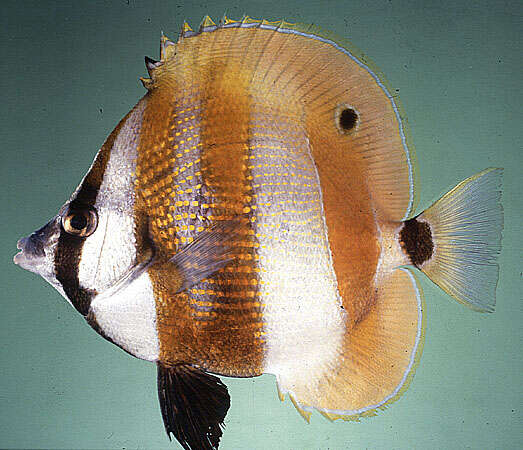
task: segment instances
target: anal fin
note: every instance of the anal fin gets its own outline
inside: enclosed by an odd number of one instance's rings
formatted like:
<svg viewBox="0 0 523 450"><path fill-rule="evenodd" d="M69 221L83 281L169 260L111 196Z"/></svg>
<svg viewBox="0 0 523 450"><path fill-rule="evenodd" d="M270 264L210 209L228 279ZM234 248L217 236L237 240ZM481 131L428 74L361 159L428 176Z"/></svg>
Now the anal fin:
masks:
<svg viewBox="0 0 523 450"><path fill-rule="evenodd" d="M357 420L362 417L375 415L376 411L383 408L396 399L405 391L413 375L423 347L424 329L422 293L417 286L414 276L408 269L401 268L393 271L378 288L376 302L366 316L349 330L343 344L338 360L319 377L311 373L310 383L294 384L279 386L283 391L287 391L300 410L311 412L315 408L332 421L341 417L346 420Z"/></svg>
<svg viewBox="0 0 523 450"><path fill-rule="evenodd" d="M158 363L158 395L163 419L166 431L170 439L171 432L185 450L209 450L218 448L224 420L230 405L230 398L226 387L219 378L191 366L183 365L168 367Z"/></svg>

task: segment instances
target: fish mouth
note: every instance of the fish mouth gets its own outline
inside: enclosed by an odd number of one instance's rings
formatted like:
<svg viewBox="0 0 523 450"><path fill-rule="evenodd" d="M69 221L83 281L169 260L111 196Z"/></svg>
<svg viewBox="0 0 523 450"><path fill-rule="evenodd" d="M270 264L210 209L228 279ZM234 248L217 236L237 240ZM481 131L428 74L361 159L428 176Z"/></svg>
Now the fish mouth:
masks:
<svg viewBox="0 0 523 450"><path fill-rule="evenodd" d="M13 256L13 262L21 268L40 275L44 276L45 268L45 257L33 256L29 255L23 250Z"/></svg>
<svg viewBox="0 0 523 450"><path fill-rule="evenodd" d="M16 245L18 250L23 250L28 240L28 238L26 237L24 237L18 240Z"/></svg>
<svg viewBox="0 0 523 450"><path fill-rule="evenodd" d="M24 237L19 239L16 245L18 250L21 251L14 255L13 260L14 263L24 269L35 272L36 267L38 264L38 260L42 259L38 256L28 256L27 252L24 251L25 248L29 239L28 237Z"/></svg>
<svg viewBox="0 0 523 450"><path fill-rule="evenodd" d="M53 252L58 240L57 224L60 216L56 216L44 226L27 237L23 237L17 241L16 248L21 251L13 256L13 262L24 269L28 270L35 273L42 274L42 270L48 269L49 261L49 254Z"/></svg>

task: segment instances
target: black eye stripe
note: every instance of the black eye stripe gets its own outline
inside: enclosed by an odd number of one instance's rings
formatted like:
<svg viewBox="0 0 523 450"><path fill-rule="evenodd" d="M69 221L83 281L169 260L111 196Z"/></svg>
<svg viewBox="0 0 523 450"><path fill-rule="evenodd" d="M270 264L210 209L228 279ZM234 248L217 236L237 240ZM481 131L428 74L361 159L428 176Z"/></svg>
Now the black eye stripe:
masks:
<svg viewBox="0 0 523 450"><path fill-rule="evenodd" d="M78 276L80 260L85 239L68 233L62 227L58 241L55 257L55 271L56 279L60 282L65 293L76 309L84 316L88 314L92 298L96 295L95 291L83 288L80 285ZM69 204L69 210L83 210L94 206L100 188L110 155L111 150L123 124L128 120L129 112L120 122L107 139L98 153L90 170L79 189L76 196Z"/></svg>
<svg viewBox="0 0 523 450"><path fill-rule="evenodd" d="M84 240L68 233L62 230L60 234L55 259L55 272L57 280L61 283L65 293L79 313L86 316L89 310L91 300L97 292L91 290L82 288L79 284L78 273L80 260L83 248Z"/></svg>
<svg viewBox="0 0 523 450"><path fill-rule="evenodd" d="M97 292L82 288L79 283L78 272L85 238L68 233L62 226L58 242L55 258L55 274L57 279L61 284L65 293L75 307L82 315L86 316L89 310L91 300ZM82 192L80 188L79 194Z"/></svg>

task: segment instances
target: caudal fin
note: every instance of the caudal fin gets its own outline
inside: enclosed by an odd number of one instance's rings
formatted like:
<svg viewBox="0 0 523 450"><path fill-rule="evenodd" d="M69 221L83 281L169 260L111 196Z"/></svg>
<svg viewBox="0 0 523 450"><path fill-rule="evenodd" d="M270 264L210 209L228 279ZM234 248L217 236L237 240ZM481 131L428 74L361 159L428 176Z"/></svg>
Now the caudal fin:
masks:
<svg viewBox="0 0 523 450"><path fill-rule="evenodd" d="M498 279L499 268L496 260L501 248L501 234L503 226L503 210L500 202L502 178L502 168L489 168L467 179L460 183L415 219L405 222L402 242L414 265L421 269L435 283L458 301L475 310L483 312L493 312L495 305L495 292Z"/></svg>

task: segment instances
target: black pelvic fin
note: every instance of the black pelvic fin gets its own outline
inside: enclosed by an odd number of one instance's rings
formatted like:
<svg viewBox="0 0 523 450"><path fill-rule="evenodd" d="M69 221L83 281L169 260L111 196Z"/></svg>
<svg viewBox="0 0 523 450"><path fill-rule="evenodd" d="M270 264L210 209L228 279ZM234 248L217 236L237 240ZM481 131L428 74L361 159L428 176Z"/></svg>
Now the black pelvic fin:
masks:
<svg viewBox="0 0 523 450"><path fill-rule="evenodd" d="M218 449L225 417L230 406L230 398L226 387L219 378L187 365L179 365L172 367L168 367L158 364L158 395L165 428L168 436L172 433L185 450L207 450Z"/></svg>

